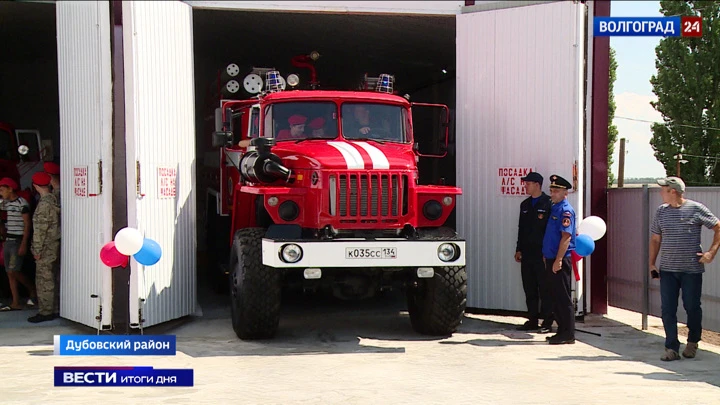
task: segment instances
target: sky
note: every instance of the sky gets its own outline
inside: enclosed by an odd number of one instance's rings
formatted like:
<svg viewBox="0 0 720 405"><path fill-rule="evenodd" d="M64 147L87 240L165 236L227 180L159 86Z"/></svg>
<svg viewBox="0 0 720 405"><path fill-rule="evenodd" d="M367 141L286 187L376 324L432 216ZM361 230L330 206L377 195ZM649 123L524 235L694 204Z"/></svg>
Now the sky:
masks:
<svg viewBox="0 0 720 405"><path fill-rule="evenodd" d="M614 92L616 107L614 123L618 129L618 139L626 137L625 179L647 177L656 178L666 176L664 168L655 158L649 142L652 136L650 123L632 121L619 118L623 117L651 121L661 121L661 115L655 111L649 103L658 98L653 94L650 79L656 72L655 65L655 49L662 37L611 37L610 44L615 51L618 65ZM611 1L611 17L661 17L659 1ZM614 160L612 171L617 177L618 169L619 141L615 146Z"/></svg>

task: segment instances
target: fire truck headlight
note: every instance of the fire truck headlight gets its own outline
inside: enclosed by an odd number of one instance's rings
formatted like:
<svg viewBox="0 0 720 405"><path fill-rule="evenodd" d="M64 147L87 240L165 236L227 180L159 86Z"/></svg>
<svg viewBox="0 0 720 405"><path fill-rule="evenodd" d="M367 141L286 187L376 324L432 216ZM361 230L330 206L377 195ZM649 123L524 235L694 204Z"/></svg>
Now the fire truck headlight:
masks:
<svg viewBox="0 0 720 405"><path fill-rule="evenodd" d="M438 257L441 261L446 262L450 262L456 260L459 256L460 251L458 246L454 244L450 243L444 243L439 246L437 251Z"/></svg>
<svg viewBox="0 0 720 405"><path fill-rule="evenodd" d="M18 153L23 156L28 154L29 153L29 149L28 146L24 145L22 145L18 147Z"/></svg>
<svg viewBox="0 0 720 405"><path fill-rule="evenodd" d="M425 203L423 207L423 215L429 220L435 220L439 219L442 215L443 210L442 206L438 201L434 200L430 200Z"/></svg>
<svg viewBox="0 0 720 405"><path fill-rule="evenodd" d="M289 86L294 87L298 85L300 80L299 79L298 75L294 74L292 74L288 76L286 81Z"/></svg>
<svg viewBox="0 0 720 405"><path fill-rule="evenodd" d="M296 219L299 215L299 206L293 201L288 200L282 203L278 208L278 216L285 221L292 221Z"/></svg>
<svg viewBox="0 0 720 405"><path fill-rule="evenodd" d="M453 200L453 198L449 196L445 196L443 199L443 204L446 206L450 206L452 204Z"/></svg>
<svg viewBox="0 0 720 405"><path fill-rule="evenodd" d="M289 263L295 263L301 260L303 255L302 249L299 245L293 244L287 244L282 246L281 251L281 258L284 262Z"/></svg>
<svg viewBox="0 0 720 405"><path fill-rule="evenodd" d="M268 205L272 207L276 206L278 203L278 198L276 197L269 197L267 201Z"/></svg>

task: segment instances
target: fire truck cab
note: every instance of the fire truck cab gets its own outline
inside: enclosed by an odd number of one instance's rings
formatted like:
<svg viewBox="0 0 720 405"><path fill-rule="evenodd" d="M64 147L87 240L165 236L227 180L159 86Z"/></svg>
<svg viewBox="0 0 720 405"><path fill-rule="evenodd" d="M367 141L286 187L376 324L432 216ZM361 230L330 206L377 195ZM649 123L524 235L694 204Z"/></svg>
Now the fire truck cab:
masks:
<svg viewBox="0 0 720 405"><path fill-rule="evenodd" d="M229 216L228 230L209 253L228 266L218 266L230 289L232 324L239 339L271 338L278 329L282 287L297 287L306 291L325 290L342 299L363 299L387 289L405 288L411 324L418 333L445 336L452 334L462 321L466 302L465 241L445 225L462 190L458 187L419 184L417 161L423 155L413 137L412 106L436 107L444 111L435 142L446 148L449 114L446 106L414 103L393 93L393 76L381 75L362 91L286 90L300 82L295 74L283 79L277 71L268 70L260 93L246 100L222 100L216 114L213 146L221 149L220 184L217 212ZM209 238L223 232L216 226Z"/></svg>

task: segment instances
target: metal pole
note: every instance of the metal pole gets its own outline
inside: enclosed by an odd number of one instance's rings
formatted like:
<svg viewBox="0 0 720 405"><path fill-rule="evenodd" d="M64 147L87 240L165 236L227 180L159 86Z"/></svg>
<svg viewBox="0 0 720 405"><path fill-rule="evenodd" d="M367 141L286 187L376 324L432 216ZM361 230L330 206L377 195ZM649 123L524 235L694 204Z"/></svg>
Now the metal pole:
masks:
<svg viewBox="0 0 720 405"><path fill-rule="evenodd" d="M625 145L626 139L621 137L620 142L619 158L618 175L618 188L622 188L624 185L624 177L625 155Z"/></svg>
<svg viewBox="0 0 720 405"><path fill-rule="evenodd" d="M643 291L642 314L642 330L648 330L649 298L649 239L650 235L649 228L649 202L649 189L647 184L644 184L642 188L642 242L643 240L642 249L643 264L642 269Z"/></svg>

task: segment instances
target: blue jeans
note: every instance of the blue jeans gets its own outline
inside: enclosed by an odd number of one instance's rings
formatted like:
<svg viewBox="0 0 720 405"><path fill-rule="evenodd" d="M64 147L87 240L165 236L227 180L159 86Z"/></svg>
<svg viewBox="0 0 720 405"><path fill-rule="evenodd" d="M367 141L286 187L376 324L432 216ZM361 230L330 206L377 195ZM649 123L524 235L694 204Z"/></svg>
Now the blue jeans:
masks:
<svg viewBox="0 0 720 405"><path fill-rule="evenodd" d="M689 330L688 342L696 343L701 340L702 324L701 294L702 290L702 273L688 273L660 271L660 283L662 318L666 337L665 347L679 352L680 344L677 335L677 314L679 291L682 290L682 298L687 317L687 326Z"/></svg>

